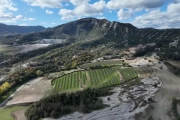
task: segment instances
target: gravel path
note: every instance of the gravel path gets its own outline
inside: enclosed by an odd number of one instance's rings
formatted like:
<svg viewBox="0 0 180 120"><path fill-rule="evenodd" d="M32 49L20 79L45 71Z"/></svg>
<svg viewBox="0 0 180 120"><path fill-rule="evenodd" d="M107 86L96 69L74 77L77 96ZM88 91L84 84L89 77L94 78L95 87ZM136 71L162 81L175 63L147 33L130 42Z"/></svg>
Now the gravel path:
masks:
<svg viewBox="0 0 180 120"><path fill-rule="evenodd" d="M165 69L161 70L160 69L157 71L157 75L159 78L163 83L159 90L159 92L155 95L153 99L158 103L152 103L153 109L149 111L147 112L149 112L147 116L144 118L141 119L143 120L147 120L151 115L153 119L154 120L172 120L172 118L170 118L168 114L171 109L171 104L173 96L174 97L180 97L180 78L176 76L169 72L165 66L162 67Z"/></svg>

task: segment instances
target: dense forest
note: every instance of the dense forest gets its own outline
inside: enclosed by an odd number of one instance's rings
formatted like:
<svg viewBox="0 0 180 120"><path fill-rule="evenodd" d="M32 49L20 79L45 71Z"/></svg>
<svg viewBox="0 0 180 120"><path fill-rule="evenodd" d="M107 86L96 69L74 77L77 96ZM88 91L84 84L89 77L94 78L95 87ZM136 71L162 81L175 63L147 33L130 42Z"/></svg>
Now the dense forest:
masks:
<svg viewBox="0 0 180 120"><path fill-rule="evenodd" d="M42 99L38 102L34 103L26 110L25 114L28 120L38 120L41 118L47 118L49 117L54 118L58 118L66 114L72 113L73 112L77 110L84 113L90 112L95 109L99 109L104 107L106 106L102 104L102 100L99 98L98 97L109 94L110 93L106 90L88 89L84 89L86 90L75 92L77 93L69 93L55 94Z"/></svg>

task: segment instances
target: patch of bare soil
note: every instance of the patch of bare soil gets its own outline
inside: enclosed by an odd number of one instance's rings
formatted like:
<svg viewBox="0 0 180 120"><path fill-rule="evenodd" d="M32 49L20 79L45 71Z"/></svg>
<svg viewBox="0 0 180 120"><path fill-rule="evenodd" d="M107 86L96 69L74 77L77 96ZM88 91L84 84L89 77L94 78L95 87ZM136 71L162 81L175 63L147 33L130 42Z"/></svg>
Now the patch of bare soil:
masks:
<svg viewBox="0 0 180 120"><path fill-rule="evenodd" d="M117 72L120 78L121 82L125 82L120 72L118 70Z"/></svg>
<svg viewBox="0 0 180 120"><path fill-rule="evenodd" d="M12 112L13 118L16 120L27 120L24 113L25 113L25 112L27 108L23 108L23 109L16 111Z"/></svg>
<svg viewBox="0 0 180 120"><path fill-rule="evenodd" d="M31 81L25 84L20 90L15 93L11 100L8 101L6 105L22 104L23 103L30 103L38 101L45 96L52 92L51 81L51 80L44 79L43 77L39 78L38 78Z"/></svg>
<svg viewBox="0 0 180 120"><path fill-rule="evenodd" d="M91 80L89 75L87 71L86 73L87 79L89 82Z"/></svg>

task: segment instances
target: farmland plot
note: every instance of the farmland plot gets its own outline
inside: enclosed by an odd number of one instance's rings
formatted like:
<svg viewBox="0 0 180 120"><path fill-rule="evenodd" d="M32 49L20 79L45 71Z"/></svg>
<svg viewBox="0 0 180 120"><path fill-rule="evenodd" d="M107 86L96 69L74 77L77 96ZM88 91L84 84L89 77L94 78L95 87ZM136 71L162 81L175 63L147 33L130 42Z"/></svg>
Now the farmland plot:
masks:
<svg viewBox="0 0 180 120"><path fill-rule="evenodd" d="M26 84L22 86L23 87L15 92L13 98L8 101L6 105L10 105L26 103L30 103L38 101L42 98L48 95L52 92L51 81L41 77L42 78L37 78L32 80Z"/></svg>
<svg viewBox="0 0 180 120"><path fill-rule="evenodd" d="M121 67L117 66L113 68L118 71L121 75L123 80L126 81L133 79L137 77L138 77L138 75L136 71L132 68L124 68L122 69Z"/></svg>
<svg viewBox="0 0 180 120"><path fill-rule="evenodd" d="M106 69L102 69L92 70L88 71L88 73L90 76L91 81L90 86L93 87L104 87L111 86L115 85L120 84L120 78L119 76L114 69L110 68L104 68Z"/></svg>
<svg viewBox="0 0 180 120"><path fill-rule="evenodd" d="M95 88L99 88L113 86L121 84L121 80L127 81L135 78L139 76L133 68L121 68L121 66L116 66L114 67L104 68L100 69L88 70L82 71L78 71L71 73L65 75L55 79L52 81L52 85L54 86L55 91L60 92L71 91L78 90L91 87Z"/></svg>
<svg viewBox="0 0 180 120"><path fill-rule="evenodd" d="M63 91L75 89L78 89L86 87L87 78L86 73L85 71L77 71L79 72L74 72L63 76L57 79L52 81L52 85L54 85L55 90L58 91Z"/></svg>

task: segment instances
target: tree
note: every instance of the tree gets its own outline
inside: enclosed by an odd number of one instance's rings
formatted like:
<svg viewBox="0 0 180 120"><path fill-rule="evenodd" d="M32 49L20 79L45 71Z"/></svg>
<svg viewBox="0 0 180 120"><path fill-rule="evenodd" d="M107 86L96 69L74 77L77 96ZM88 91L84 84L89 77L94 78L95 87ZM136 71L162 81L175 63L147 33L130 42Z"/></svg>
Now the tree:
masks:
<svg viewBox="0 0 180 120"><path fill-rule="evenodd" d="M49 113L45 111L44 113L44 117L49 117Z"/></svg>
<svg viewBox="0 0 180 120"><path fill-rule="evenodd" d="M9 82L4 82L0 87L0 94L1 94L9 88L10 88L10 86Z"/></svg>
<svg viewBox="0 0 180 120"><path fill-rule="evenodd" d="M83 102L82 100L80 103L79 110L84 113L87 113L88 112L88 108L87 107Z"/></svg>
<svg viewBox="0 0 180 120"><path fill-rule="evenodd" d="M52 118L58 118L58 113L56 111L52 111L50 115L51 115Z"/></svg>
<svg viewBox="0 0 180 120"><path fill-rule="evenodd" d="M0 87L0 94L4 93L3 92L3 90L1 86Z"/></svg>
<svg viewBox="0 0 180 120"><path fill-rule="evenodd" d="M38 76L43 76L43 72L41 70L37 70L36 73Z"/></svg>

